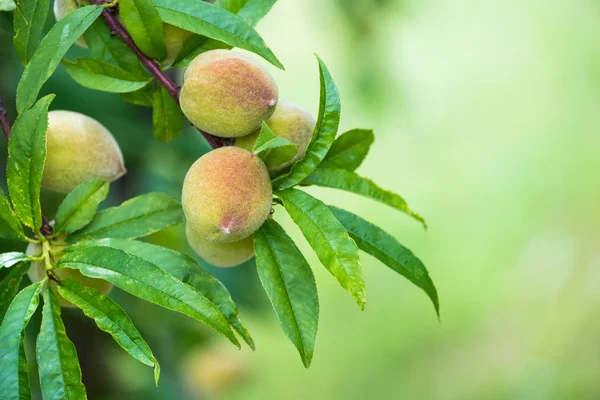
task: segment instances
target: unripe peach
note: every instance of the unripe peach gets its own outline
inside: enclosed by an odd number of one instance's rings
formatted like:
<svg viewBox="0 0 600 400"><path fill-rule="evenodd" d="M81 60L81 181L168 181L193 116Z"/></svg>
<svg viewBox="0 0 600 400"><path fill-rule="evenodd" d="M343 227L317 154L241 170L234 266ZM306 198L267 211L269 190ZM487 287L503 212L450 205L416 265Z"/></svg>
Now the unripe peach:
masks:
<svg viewBox="0 0 600 400"><path fill-rule="evenodd" d="M260 64L243 54L229 50L212 50L197 56L190 64L184 73L184 81L180 96L181 108L190 122L202 130L220 137L238 137L250 134L260 128L263 120L267 120L273 113L278 99L278 90L276 84L270 75Z"/></svg>
<svg viewBox="0 0 600 400"><path fill-rule="evenodd" d="M62 19L79 8L78 0L55 0L54 3L53 9L56 21L58 21ZM83 36L74 41L76 44L83 48L87 48L87 45ZM79 0L80 5L89 5L89 2L85 0Z"/></svg>
<svg viewBox="0 0 600 400"><path fill-rule="evenodd" d="M97 290L106 295L110 292L113 287L112 283L99 279L90 278L83 275L76 269L63 268L53 269L53 274L59 279L71 279L76 280L86 286ZM34 283L43 280L46 276L46 266L44 261L35 261L31 263L28 273L30 280ZM50 281L50 287L57 296L60 304L63 307L73 308L77 306L66 300L58 293L56 281ZM26 248L26 254L30 256L39 256L42 252L42 246L38 244L32 243ZM56 252L64 250L65 246L52 245L51 249ZM63 256L53 256L54 262L57 262Z"/></svg>
<svg viewBox="0 0 600 400"><path fill-rule="evenodd" d="M51 111L49 115L49 127L47 133L47 153L46 162L43 174L42 187L58 192L67 193L80 184L92 179L103 179L109 182L116 180L126 172L121 151L117 143L109 131L96 120L82 114L68 111Z"/></svg>
<svg viewBox="0 0 600 400"><path fill-rule="evenodd" d="M284 170L289 167L295 162L304 156L312 137L316 122L313 116L307 111L290 101L284 100L280 100L275 111L271 117L266 123L276 136L290 140L298 146L298 150L294 157L290 161L275 167L271 168L274 172ZM252 134L242 137L236 139L235 145L248 150L252 151L253 147L260 132L260 130ZM267 156L267 164L269 164Z"/></svg>
<svg viewBox="0 0 600 400"><path fill-rule="evenodd" d="M223 243L207 241L195 232L189 223L186 226L186 236L189 244L194 251L207 262L216 267L233 267L241 264L249 260L254 256L253 239L253 235L239 241L228 243Z"/></svg>
<svg viewBox="0 0 600 400"><path fill-rule="evenodd" d="M167 51L167 55L163 62L163 65L168 65L172 64L175 60L177 56L182 49L186 40L192 35L192 33L175 26L169 24L163 23L163 38L165 46Z"/></svg>
<svg viewBox="0 0 600 400"><path fill-rule="evenodd" d="M272 187L268 171L263 161L252 153L237 147L223 147L205 154L194 163L186 175L182 191L182 204L188 223L197 234L206 240L224 243L234 242L247 238L259 228L270 214L272 199Z"/></svg>

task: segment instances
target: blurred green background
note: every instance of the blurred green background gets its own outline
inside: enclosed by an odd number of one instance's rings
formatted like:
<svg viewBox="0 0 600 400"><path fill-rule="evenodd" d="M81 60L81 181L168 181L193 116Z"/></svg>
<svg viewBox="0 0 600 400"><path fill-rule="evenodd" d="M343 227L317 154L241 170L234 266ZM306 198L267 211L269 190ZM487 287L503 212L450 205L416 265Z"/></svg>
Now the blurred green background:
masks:
<svg viewBox="0 0 600 400"><path fill-rule="evenodd" d="M426 233L417 223L385 206L343 192L309 189L324 201L350 209L389 231L424 260L440 292L442 321L439 325L427 296L374 259L363 256L369 303L362 313L322 266L280 207L274 216L287 227L315 268L321 302L321 317L314 363L307 371L280 329L251 262L237 269L210 270L230 288L256 341L258 351L236 350L199 324L116 291L112 294L125 308L153 348L164 370L159 389L153 386L151 370L132 359L77 311L65 310L67 330L77 346L90 399L316 399L600 399L600 235L600 33L600 6L594 1L489 0L280 0L257 29L288 69L284 72L273 70L282 95L316 113L318 105L318 73L313 51L325 60L340 89L343 105L341 131L357 127L374 128L377 139L360 173L403 195L430 223ZM112 185L108 206L147 191L163 191L178 198L185 171L208 148L191 128L169 145L152 140L150 111L126 104L119 96L91 91L77 86L60 70L43 89L58 95L51 108L81 111L96 118L112 130L125 154L129 175ZM10 46L11 24L7 14L0 16L0 95L13 111L14 93L22 68ZM189 252L180 226L150 239L155 242ZM61 197L45 192L43 203L49 216ZM30 339L39 325L39 314L30 325ZM6 147L2 140L0 161L5 164ZM1 249L14 248L14 244L4 242Z"/></svg>

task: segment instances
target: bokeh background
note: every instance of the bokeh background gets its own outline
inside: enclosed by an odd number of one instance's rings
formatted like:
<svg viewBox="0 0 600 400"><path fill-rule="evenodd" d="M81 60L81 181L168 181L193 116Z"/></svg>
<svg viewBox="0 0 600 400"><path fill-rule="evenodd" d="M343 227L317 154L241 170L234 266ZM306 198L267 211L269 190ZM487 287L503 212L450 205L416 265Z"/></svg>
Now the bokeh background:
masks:
<svg viewBox="0 0 600 400"><path fill-rule="evenodd" d="M154 350L164 370L159 389L153 386L151 369L137 363L77 311L64 311L68 333L77 346L90 399L318 399L600 399L600 210L600 4L595 1L488 0L280 0L257 29L286 66L287 72L273 70L282 94L316 113L318 105L318 73L313 51L326 60L343 98L342 130L358 127L374 128L377 139L360 173L401 194L430 222L428 233L407 217L377 203L342 192L309 189L324 201L345 207L382 226L419 255L429 269L441 295L441 325L425 295L376 260L363 256L370 303L362 313L319 263L281 208L274 216L287 227L314 267L322 307L314 364L306 371L292 345L286 340L262 290L252 261L236 269L210 270L230 288L257 343L257 352L237 351L200 324L115 291L111 294L123 305ZM75 110L94 116L113 131L125 154L129 175L112 185L109 206L148 191L163 191L178 198L186 168L208 149L196 132L189 129L169 145L152 140L150 112L127 104L117 95L95 92L79 87L61 70L43 88L58 95L51 108ZM14 118L14 92L22 68L10 46L11 24L7 14L0 16L0 92ZM150 238L154 242L189 252L180 227ZM45 191L44 208L50 216L61 198ZM40 323L38 314L29 327L28 338L33 337ZM5 164L6 146L1 141L0 161ZM2 242L2 250L14 248L14 243Z"/></svg>

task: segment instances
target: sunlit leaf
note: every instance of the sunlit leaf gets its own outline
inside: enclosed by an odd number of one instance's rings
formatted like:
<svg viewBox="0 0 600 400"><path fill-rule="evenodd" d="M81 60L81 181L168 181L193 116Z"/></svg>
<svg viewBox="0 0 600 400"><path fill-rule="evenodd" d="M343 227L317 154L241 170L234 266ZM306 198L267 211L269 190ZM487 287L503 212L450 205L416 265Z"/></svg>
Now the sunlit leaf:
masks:
<svg viewBox="0 0 600 400"><path fill-rule="evenodd" d="M22 240L25 236L21 223L13 210L5 193L0 188L0 238L5 239Z"/></svg>
<svg viewBox="0 0 600 400"><path fill-rule="evenodd" d="M109 189L109 184L105 181L100 179L96 179L84 183L78 186L64 198L58 209L55 220L55 234L66 233L72 233L84 227L91 222L95 215L98 205L107 197Z"/></svg>
<svg viewBox="0 0 600 400"><path fill-rule="evenodd" d="M27 65L35 51L38 47L48 13L49 5L49 0L16 0L13 5L16 5L13 21L15 35L13 39L13 46L23 63ZM10 2L3 1L8 7L10 7Z"/></svg>
<svg viewBox="0 0 600 400"><path fill-rule="evenodd" d="M269 169L288 162L294 157L299 147L291 141L284 138L276 137L275 135L265 122L263 120L261 131L258 136L254 145L253 150L254 154L259 155Z"/></svg>
<svg viewBox="0 0 600 400"><path fill-rule="evenodd" d="M11 11L15 10L16 6L13 0L0 0L0 11Z"/></svg>
<svg viewBox="0 0 600 400"><path fill-rule="evenodd" d="M319 307L316 284L312 271L307 261L281 226L270 218L254 235L254 244L257 270L263 286L279 319L282 329L298 350L304 364L308 369L313 356L318 323Z"/></svg>
<svg viewBox="0 0 600 400"><path fill-rule="evenodd" d="M319 166L319 168L323 168L344 169L352 171L359 167L365 158L374 140L373 131L364 129L354 129L339 136L333 143L325 158Z"/></svg>
<svg viewBox="0 0 600 400"><path fill-rule="evenodd" d="M163 24L156 8L151 0L120 0L119 5L120 15L125 26L135 42L143 53L152 59L161 60L165 58L167 54L166 48L163 39Z"/></svg>
<svg viewBox="0 0 600 400"><path fill-rule="evenodd" d="M300 190L294 189L286 189L288 190L275 192L276 196L281 200L288 213L301 230L306 239L313 249L321 262L339 282L341 286L351 294L362 310L366 303L366 292L362 268L359 259L358 248L344 227L336 218L326 205L319 200Z"/></svg>
<svg viewBox="0 0 600 400"><path fill-rule="evenodd" d="M79 58L74 63L64 59L62 63L66 71L76 82L85 87L96 90L114 93L123 93L132 92L140 89L147 85L152 79L148 76L142 77L107 63L91 58Z"/></svg>
<svg viewBox="0 0 600 400"><path fill-rule="evenodd" d="M28 257L26 254L19 252L8 252L0 254L0 267L9 268L18 263L24 261L28 261Z"/></svg>
<svg viewBox="0 0 600 400"><path fill-rule="evenodd" d="M167 142L170 141L179 135L183 129L185 117L179 105L174 100L164 87L160 86L154 93L153 97L152 106L153 112L152 116L154 137L158 140Z"/></svg>

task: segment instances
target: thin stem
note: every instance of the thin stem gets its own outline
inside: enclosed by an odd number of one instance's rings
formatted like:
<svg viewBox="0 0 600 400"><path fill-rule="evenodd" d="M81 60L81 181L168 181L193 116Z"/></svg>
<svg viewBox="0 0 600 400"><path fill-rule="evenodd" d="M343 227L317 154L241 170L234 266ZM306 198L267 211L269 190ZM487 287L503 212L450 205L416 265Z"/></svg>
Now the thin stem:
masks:
<svg viewBox="0 0 600 400"><path fill-rule="evenodd" d="M109 27L112 34L118 35L137 57L140 61L157 80L167 91L176 103L179 104L179 96L180 88L169 78L155 61L148 57L141 51L123 25L119 21L116 16L116 7L108 7L103 10L102 16ZM211 146L215 149L224 146L227 142L222 140L203 131L196 127ZM105 0L91 0L91 3L97 5L105 5L109 2Z"/></svg>
<svg viewBox="0 0 600 400"><path fill-rule="evenodd" d="M0 124L2 128L5 137L8 142L11 128L11 125L5 108L4 107L2 100L0 98Z"/></svg>

